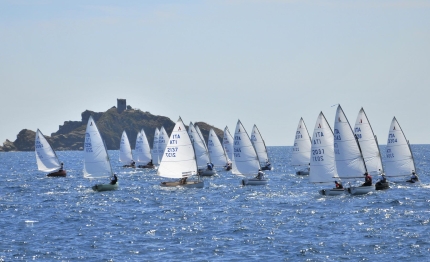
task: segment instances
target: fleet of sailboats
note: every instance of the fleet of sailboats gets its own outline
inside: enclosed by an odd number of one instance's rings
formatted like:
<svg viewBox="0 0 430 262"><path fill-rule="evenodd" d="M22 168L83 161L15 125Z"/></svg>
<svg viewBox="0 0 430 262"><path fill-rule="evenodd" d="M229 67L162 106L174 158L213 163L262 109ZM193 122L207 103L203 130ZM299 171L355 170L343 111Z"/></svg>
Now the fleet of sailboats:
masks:
<svg viewBox="0 0 430 262"><path fill-rule="evenodd" d="M332 186L318 191L323 195L337 195L347 192L353 195L369 193L375 189L370 176L381 177L376 186L376 190L390 188L386 177L394 180L399 178L412 177L407 182L418 182L413 154L409 143L395 116L391 123L387 139L385 169L383 164L377 138L363 108L359 110L353 130L340 104L336 111L333 131L322 112L318 116L311 138L302 117L296 130L291 156L291 166L299 169L298 175L308 175L311 183ZM242 185L264 185L268 182L262 170L271 170L267 149L258 127L254 125L250 137L239 119L233 137L226 125L221 143L214 129L210 127L208 139L206 144L199 127L191 122L187 130L181 118L179 118L170 136L163 127L155 129L152 151L143 128L136 136L135 156L140 168L153 168L158 164L157 174L163 177L179 179L178 181L162 182L160 186L167 187L178 186L202 188L204 184L200 177L216 174L215 167L231 170L233 174L243 176ZM117 178L112 169L108 152L94 120L90 115L86 129L84 147L84 178L95 179L111 177L111 182L98 184L92 187L95 191L112 190L118 188ZM35 151L38 170L48 173L48 176L67 176L55 152L40 130L37 129L35 140ZM121 137L119 160L127 166L134 166L132 150L125 129ZM361 185L352 186L351 182L363 182L365 177L369 179ZM349 184L345 190L340 182ZM197 178L193 181L187 179L195 176Z"/></svg>

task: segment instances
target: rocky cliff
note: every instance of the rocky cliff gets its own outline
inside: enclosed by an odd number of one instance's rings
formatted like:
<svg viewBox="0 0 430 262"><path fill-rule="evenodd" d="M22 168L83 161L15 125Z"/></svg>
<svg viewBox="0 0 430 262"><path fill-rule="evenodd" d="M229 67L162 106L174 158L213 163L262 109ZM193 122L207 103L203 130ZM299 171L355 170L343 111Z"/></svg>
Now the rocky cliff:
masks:
<svg viewBox="0 0 430 262"><path fill-rule="evenodd" d="M95 112L88 110L84 111L81 115L81 121L65 121L63 125L60 125L57 132L52 133L50 137L45 135L54 150L82 150L83 146L86 127L90 114L95 121L107 146L108 150L115 150L119 149L121 135L124 130L126 131L132 148L134 148L138 131L144 130L149 142L152 148L153 137L155 132L155 128L163 126L170 136L170 134L177 119L173 121L167 117L152 115L151 113L132 108L128 105L128 110L119 113L115 106L105 112ZM0 151L33 151L35 142L35 131L24 129L19 132L16 140L13 142L6 140L0 148ZM206 142L211 126L203 122L196 122L201 130ZM223 131L217 128L213 127L222 142Z"/></svg>

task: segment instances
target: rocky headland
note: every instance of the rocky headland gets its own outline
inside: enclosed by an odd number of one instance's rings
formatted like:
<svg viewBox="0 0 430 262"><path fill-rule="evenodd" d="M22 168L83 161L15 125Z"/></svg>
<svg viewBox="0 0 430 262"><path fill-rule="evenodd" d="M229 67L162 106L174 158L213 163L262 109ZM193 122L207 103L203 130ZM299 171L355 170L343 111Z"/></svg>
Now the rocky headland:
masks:
<svg viewBox="0 0 430 262"><path fill-rule="evenodd" d="M128 105L125 111L118 110L115 106L104 112L95 112L88 110L81 113L81 121L65 121L63 125L60 125L58 131L48 136L44 134L54 150L58 151L73 150L82 150L83 148L86 127L90 114L96 122L98 128L106 144L108 150L119 150L121 135L125 129L131 145L134 150L138 131L144 130L150 144L152 146L155 129L163 126L169 135L170 135L177 119L173 121L167 117L154 115L148 112L144 112L138 109L134 109ZM35 145L35 136L36 132L32 130L24 129L19 132L15 141L6 140L0 148L0 151L8 152L9 151L34 151ZM223 131L204 122L195 123L199 126L206 141L211 127L214 129L221 142L222 141Z"/></svg>

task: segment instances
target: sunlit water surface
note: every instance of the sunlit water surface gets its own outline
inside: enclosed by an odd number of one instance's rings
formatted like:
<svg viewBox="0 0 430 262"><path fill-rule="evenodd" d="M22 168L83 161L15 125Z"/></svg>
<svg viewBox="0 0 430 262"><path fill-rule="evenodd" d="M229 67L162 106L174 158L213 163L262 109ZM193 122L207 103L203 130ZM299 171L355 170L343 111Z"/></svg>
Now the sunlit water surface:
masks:
<svg viewBox="0 0 430 262"><path fill-rule="evenodd" d="M93 192L90 187L97 182L84 179L82 173L82 152L76 151L56 152L68 171L67 178L49 178L37 170L34 152L0 153L0 235L0 260L97 261L227 261L259 260L276 261L331 261L348 260L391 261L395 258L405 261L424 261L430 258L429 166L430 145L412 145L418 172L422 181L422 185L394 184L391 189L360 196L325 197L318 194L319 187L309 183L307 177L297 177L289 164L291 147L269 147L269 154L275 169L266 173L269 180L268 186L241 186L241 178L226 172L220 172L217 176L205 179L204 189L160 188L159 183L167 180L157 176L154 170L124 169L118 161L118 151L109 151L114 169L118 174L120 190L107 192Z"/></svg>

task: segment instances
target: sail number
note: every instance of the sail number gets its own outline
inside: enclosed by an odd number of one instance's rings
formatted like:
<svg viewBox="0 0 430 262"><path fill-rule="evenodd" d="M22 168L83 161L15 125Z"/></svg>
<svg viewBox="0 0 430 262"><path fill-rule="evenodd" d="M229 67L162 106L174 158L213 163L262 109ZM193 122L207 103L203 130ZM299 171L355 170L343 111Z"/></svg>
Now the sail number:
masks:
<svg viewBox="0 0 430 262"><path fill-rule="evenodd" d="M386 153L386 157L389 158L394 158L394 153L391 152L391 149L387 149Z"/></svg>
<svg viewBox="0 0 430 262"><path fill-rule="evenodd" d="M176 152L178 151L178 147L167 147L166 150L166 154L165 152L166 157L176 157Z"/></svg>
<svg viewBox="0 0 430 262"><path fill-rule="evenodd" d="M323 156L325 152L324 153L324 149L313 149L312 152L312 157L313 161L324 161L324 157Z"/></svg>
<svg viewBox="0 0 430 262"><path fill-rule="evenodd" d="M36 149L41 148L43 148L43 144L40 143L40 141L36 141L36 146L35 144Z"/></svg>
<svg viewBox="0 0 430 262"><path fill-rule="evenodd" d="M397 143L397 139L394 134L389 134L388 143Z"/></svg>
<svg viewBox="0 0 430 262"><path fill-rule="evenodd" d="M85 149L85 152L89 152L89 153L93 152L92 147L90 134L88 133L86 133L85 137L85 141L84 145Z"/></svg>

